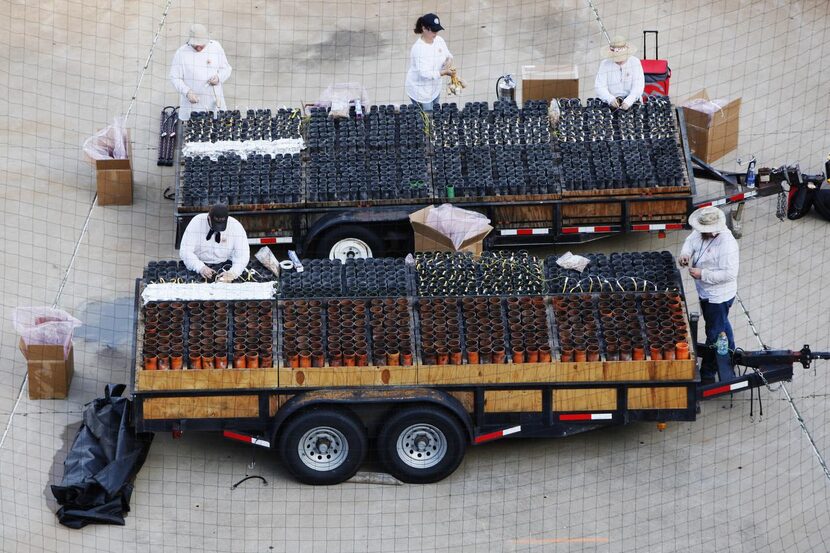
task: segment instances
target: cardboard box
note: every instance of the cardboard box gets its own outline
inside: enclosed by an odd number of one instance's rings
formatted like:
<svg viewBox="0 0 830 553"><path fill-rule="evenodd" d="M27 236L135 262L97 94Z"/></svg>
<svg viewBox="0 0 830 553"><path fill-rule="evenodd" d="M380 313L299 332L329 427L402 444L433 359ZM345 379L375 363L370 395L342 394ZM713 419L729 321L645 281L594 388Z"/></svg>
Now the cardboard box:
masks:
<svg viewBox="0 0 830 553"><path fill-rule="evenodd" d="M98 204L103 206L108 205L132 205L133 197L133 179L131 162L132 152L131 144L127 134L127 145L128 155L127 159L96 160Z"/></svg>
<svg viewBox="0 0 830 553"><path fill-rule="evenodd" d="M727 154L737 149L739 134L739 121L741 97L727 101L717 100L712 103L705 88L683 103L683 109L689 145L692 153L707 163L711 163L723 157ZM697 106L687 104L697 102Z"/></svg>
<svg viewBox="0 0 830 553"><path fill-rule="evenodd" d="M64 347L60 345L34 345L27 346L21 338L19 345L20 350L28 361L29 395L30 399L63 399L67 397L74 372L74 351L71 344L68 353L64 359Z"/></svg>
<svg viewBox="0 0 830 553"><path fill-rule="evenodd" d="M433 251L450 252L460 251L471 253L476 256L480 255L483 250L483 240L494 228L488 225L485 230L462 242L461 247L457 250L449 238L426 224L428 214L434 209L432 205L410 214L410 220L414 235L414 252L421 252Z"/></svg>
<svg viewBox="0 0 830 553"><path fill-rule="evenodd" d="M579 98L579 86L578 69L576 65L551 66L531 65L522 66L522 101L533 100L544 100L549 102L555 98Z"/></svg>

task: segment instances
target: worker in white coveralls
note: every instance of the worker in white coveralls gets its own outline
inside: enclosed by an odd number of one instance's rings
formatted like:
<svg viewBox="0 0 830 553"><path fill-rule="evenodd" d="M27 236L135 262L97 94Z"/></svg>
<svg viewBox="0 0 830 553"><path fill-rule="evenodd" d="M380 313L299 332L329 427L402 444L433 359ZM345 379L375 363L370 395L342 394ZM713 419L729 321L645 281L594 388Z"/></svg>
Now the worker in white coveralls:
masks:
<svg viewBox="0 0 830 553"><path fill-rule="evenodd" d="M642 65L639 59L632 55L635 50L623 37L618 36L613 38L608 47L603 49L604 58L599 67L595 82L595 95L607 103L613 108L627 110L642 97L645 85L645 80Z"/></svg>
<svg viewBox="0 0 830 553"><path fill-rule="evenodd" d="M198 273L207 280L216 277L219 282L231 282L240 276L247 266L250 258L249 246L246 232L237 219L228 216L228 206L224 204L217 204L211 207L209 213L196 215L187 226L180 245L180 256L188 269ZM217 269L229 260L233 265L217 275Z"/></svg>
<svg viewBox="0 0 830 553"><path fill-rule="evenodd" d="M189 120L192 111L213 111L219 109L226 109L222 85L230 76L232 69L219 42L210 39L206 28L200 24L193 24L190 29L189 41L175 52L169 75L169 79L180 95L180 106L178 112L180 120Z"/></svg>

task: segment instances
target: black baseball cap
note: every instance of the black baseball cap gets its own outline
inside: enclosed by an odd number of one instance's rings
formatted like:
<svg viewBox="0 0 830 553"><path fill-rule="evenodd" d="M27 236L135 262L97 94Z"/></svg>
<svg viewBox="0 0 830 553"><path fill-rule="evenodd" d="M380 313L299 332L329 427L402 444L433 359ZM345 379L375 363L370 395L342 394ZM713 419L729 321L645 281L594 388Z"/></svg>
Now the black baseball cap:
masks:
<svg viewBox="0 0 830 553"><path fill-rule="evenodd" d="M428 13L422 17L422 24L427 27L433 32L437 32L445 29L440 23L440 21L437 15L432 13Z"/></svg>
<svg viewBox="0 0 830 553"><path fill-rule="evenodd" d="M221 232L226 230L229 211L227 204L214 204L209 211L209 225L212 230Z"/></svg>

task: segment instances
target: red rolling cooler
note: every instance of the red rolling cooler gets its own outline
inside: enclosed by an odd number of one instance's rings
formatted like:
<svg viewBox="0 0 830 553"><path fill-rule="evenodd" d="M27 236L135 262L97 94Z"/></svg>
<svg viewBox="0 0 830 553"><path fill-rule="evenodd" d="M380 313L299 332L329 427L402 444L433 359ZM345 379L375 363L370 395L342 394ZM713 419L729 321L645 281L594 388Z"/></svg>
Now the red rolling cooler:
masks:
<svg viewBox="0 0 830 553"><path fill-rule="evenodd" d="M659 59L659 46L658 31L654 30L643 31L643 54L644 58L641 61L645 79L645 84L643 98L645 102L647 96L652 95L668 96L671 74L671 70L668 65L668 61ZM647 55L646 44L646 35L654 33L655 53L654 59L649 59Z"/></svg>

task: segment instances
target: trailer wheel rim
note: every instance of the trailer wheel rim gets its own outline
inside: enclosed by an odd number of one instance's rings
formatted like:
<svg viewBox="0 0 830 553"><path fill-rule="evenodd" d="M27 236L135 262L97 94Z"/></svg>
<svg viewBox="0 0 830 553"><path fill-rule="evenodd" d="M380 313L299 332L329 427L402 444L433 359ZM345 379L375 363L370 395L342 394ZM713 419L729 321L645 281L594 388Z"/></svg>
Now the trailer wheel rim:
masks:
<svg viewBox="0 0 830 553"><path fill-rule="evenodd" d="M338 259L344 262L348 259L353 258L367 259L373 257L372 251L369 245L365 242L357 238L344 238L337 242L331 247L329 257L331 260Z"/></svg>
<svg viewBox="0 0 830 553"><path fill-rule="evenodd" d="M421 469L426 469L436 466L446 457L448 449L447 440L443 432L438 428L430 424L420 423L409 426L400 433L398 437L396 447L398 455L402 462L411 467Z"/></svg>
<svg viewBox="0 0 830 553"><path fill-rule="evenodd" d="M303 435L298 444L298 454L304 465L313 470L321 472L332 471L344 464L348 456L349 450L348 442L344 434L335 428L323 426L310 429Z"/></svg>

